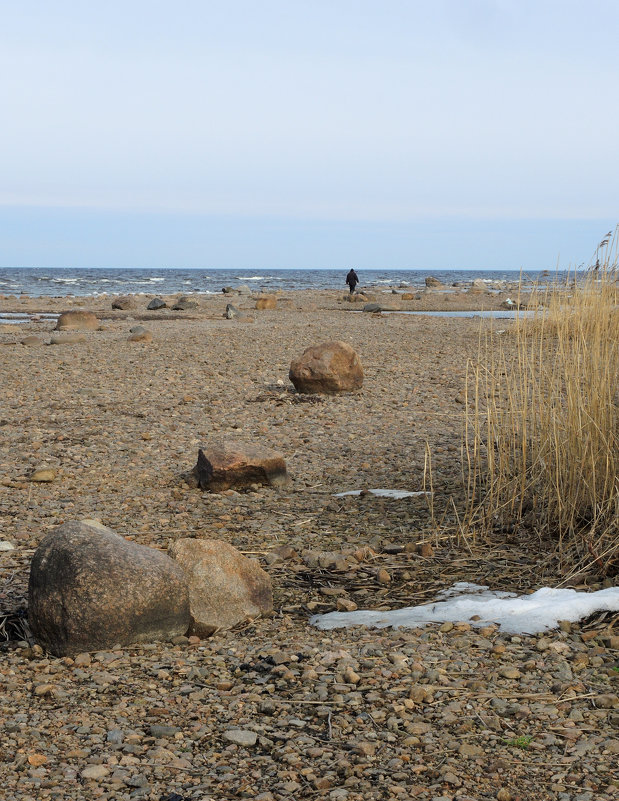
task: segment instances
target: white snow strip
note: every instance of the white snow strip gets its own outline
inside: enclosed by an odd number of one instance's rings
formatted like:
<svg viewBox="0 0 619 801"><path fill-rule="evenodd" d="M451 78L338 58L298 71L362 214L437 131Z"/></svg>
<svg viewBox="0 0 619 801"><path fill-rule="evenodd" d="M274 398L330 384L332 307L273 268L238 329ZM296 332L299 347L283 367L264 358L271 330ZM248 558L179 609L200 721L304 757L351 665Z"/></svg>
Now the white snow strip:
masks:
<svg viewBox="0 0 619 801"><path fill-rule="evenodd" d="M478 627L494 623L499 625L504 632L515 634L533 634L558 627L558 621L565 620L575 622L599 611L619 611L619 586L589 593L566 589L542 588L529 595L516 596L512 593L500 591L488 591L488 588L460 582L448 590L440 592L436 602L424 605L388 611L359 610L354 612L335 612L311 617L309 622L322 630L362 625L376 628L395 627L414 628L428 623L457 622L468 622ZM475 616L479 616L479 620L470 620Z"/></svg>
<svg viewBox="0 0 619 801"><path fill-rule="evenodd" d="M424 491L408 491L393 489L382 489L359 490L353 490L335 494L333 497L358 496L365 492L367 492L377 497L381 497L397 499L419 496L429 494Z"/></svg>

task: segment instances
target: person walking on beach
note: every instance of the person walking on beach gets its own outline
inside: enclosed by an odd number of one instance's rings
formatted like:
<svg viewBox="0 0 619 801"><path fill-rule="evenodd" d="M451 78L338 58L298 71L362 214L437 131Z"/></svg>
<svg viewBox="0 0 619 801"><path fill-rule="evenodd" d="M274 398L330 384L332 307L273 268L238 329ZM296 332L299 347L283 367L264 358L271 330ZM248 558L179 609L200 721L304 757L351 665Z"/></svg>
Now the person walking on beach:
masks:
<svg viewBox="0 0 619 801"><path fill-rule="evenodd" d="M347 275L346 280L346 284L349 284L350 294L354 293L356 285L359 283L359 279L354 269L351 268Z"/></svg>

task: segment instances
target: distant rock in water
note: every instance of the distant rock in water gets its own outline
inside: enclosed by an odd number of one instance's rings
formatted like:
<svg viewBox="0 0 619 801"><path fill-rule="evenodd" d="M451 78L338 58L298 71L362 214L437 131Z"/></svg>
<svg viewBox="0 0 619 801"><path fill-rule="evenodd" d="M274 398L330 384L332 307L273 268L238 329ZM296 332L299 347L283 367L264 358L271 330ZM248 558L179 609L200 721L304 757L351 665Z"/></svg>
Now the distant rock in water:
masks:
<svg viewBox="0 0 619 801"><path fill-rule="evenodd" d="M243 489L255 484L260 484L281 487L288 483L288 478L285 461L282 455L265 447L249 444L226 440L212 443L198 452L198 461L191 474L201 489L219 492L232 488Z"/></svg>
<svg viewBox="0 0 619 801"><path fill-rule="evenodd" d="M57 320L56 330L97 330L99 326L99 322L94 313L80 310L73 310L62 313Z"/></svg>
<svg viewBox="0 0 619 801"><path fill-rule="evenodd" d="M128 541L96 521L76 521L63 524L48 534L37 548L32 560L29 583L29 624L35 640L56 656L74 655L80 652L107 649L120 645L163 639L167 640L186 633L190 622L188 590L185 576L179 565L160 551Z"/></svg>
<svg viewBox="0 0 619 801"><path fill-rule="evenodd" d="M167 303L160 298L155 298L149 302L147 306L147 310L158 310L167 307Z"/></svg>
<svg viewBox="0 0 619 801"><path fill-rule="evenodd" d="M291 362L289 377L298 392L311 394L324 393L328 394L355 391L362 387L364 376L363 370L359 357L352 347L346 343L339 341L335 341L309 347L298 357Z"/></svg>
<svg viewBox="0 0 619 801"><path fill-rule="evenodd" d="M425 279L425 283L426 287L433 288L444 287L445 285L438 279L433 276L427 276Z"/></svg>
<svg viewBox="0 0 619 801"><path fill-rule="evenodd" d="M184 538L174 542L170 547L169 554L184 570L188 583L191 620L190 633L203 637L209 636L219 629L229 629L238 624L271 613L273 609L273 596L270 576L259 566L256 560L247 558L231 545L221 541Z"/></svg>

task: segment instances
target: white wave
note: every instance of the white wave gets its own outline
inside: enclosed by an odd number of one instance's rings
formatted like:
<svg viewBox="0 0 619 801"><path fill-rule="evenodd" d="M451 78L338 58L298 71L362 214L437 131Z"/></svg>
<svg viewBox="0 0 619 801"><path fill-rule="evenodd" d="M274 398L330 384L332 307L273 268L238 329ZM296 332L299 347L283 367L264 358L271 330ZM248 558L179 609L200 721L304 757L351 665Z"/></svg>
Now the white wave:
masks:
<svg viewBox="0 0 619 801"><path fill-rule="evenodd" d="M281 279L276 279L272 276L254 276L250 277L235 277L235 280L244 281L256 281L277 280L283 280Z"/></svg>

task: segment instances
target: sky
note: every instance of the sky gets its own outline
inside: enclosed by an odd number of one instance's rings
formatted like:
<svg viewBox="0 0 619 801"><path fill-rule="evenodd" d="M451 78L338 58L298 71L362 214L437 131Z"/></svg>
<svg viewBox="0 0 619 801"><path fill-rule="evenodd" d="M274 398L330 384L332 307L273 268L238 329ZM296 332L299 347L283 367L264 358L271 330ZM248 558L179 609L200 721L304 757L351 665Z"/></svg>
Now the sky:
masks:
<svg viewBox="0 0 619 801"><path fill-rule="evenodd" d="M600 239L619 222L619 106L617 102L619 5L615 0L180 0L109 0L105 2L4 0L0 30L0 266L59 267L333 268L352 264L360 268L550 269L588 263Z"/></svg>

